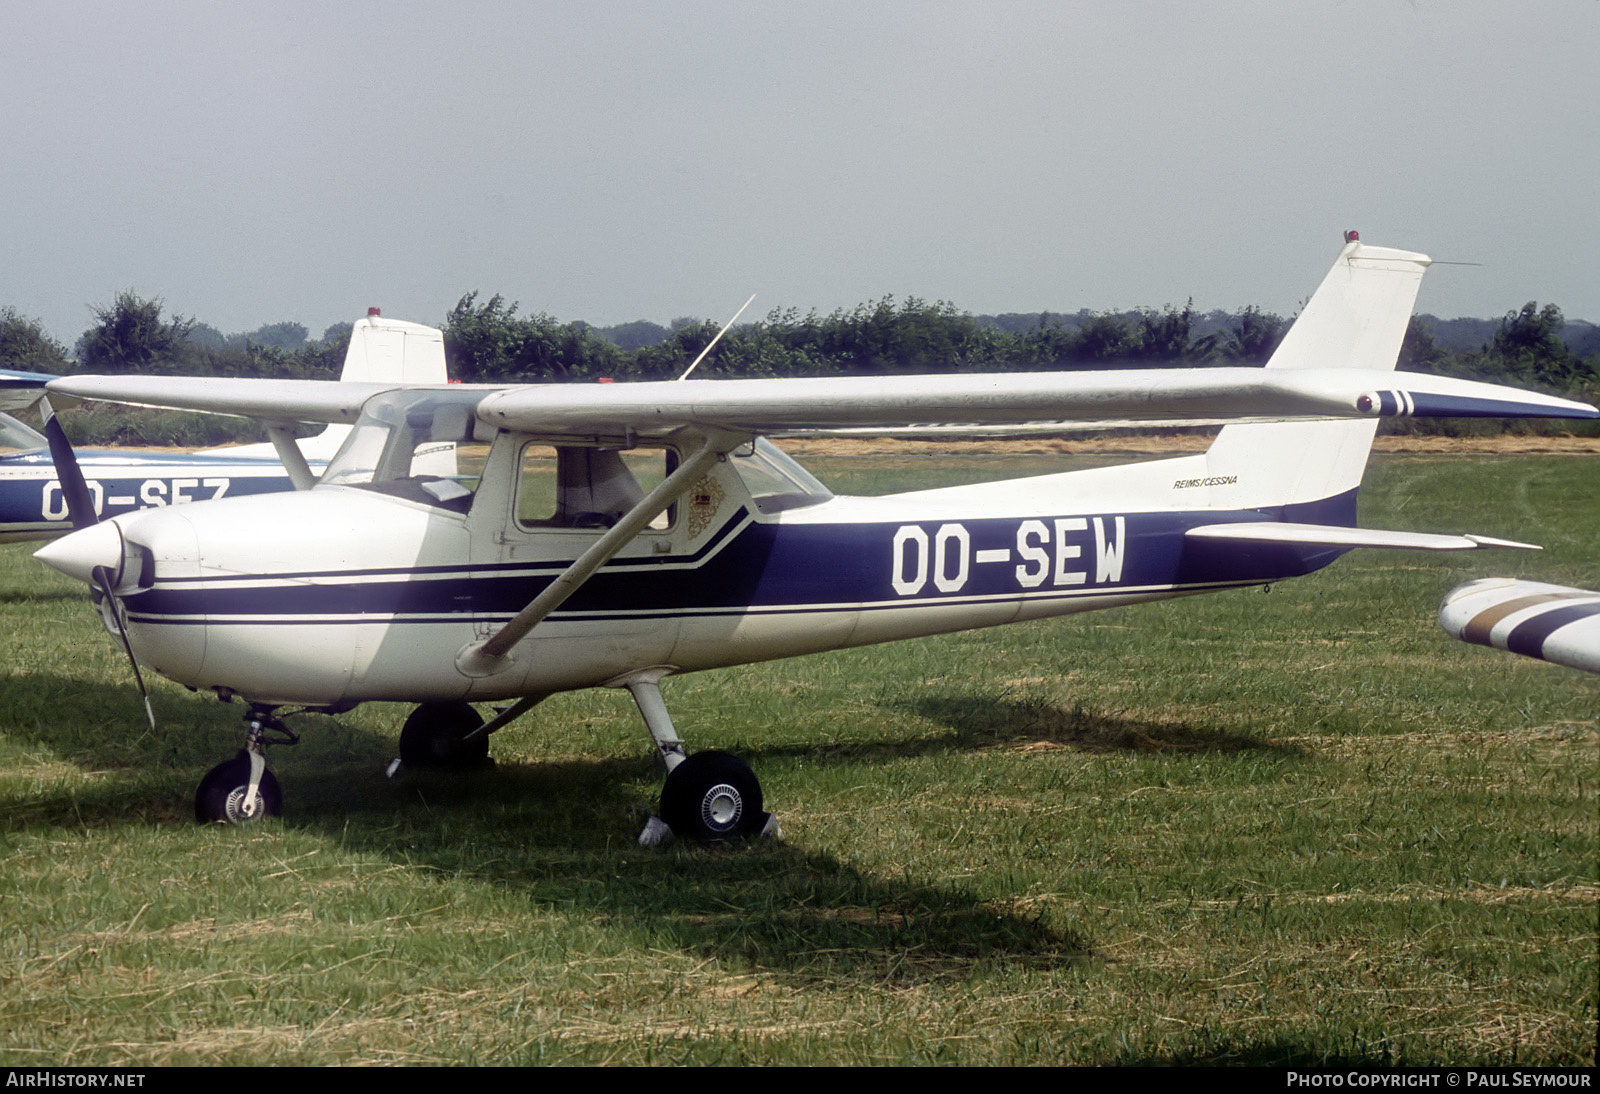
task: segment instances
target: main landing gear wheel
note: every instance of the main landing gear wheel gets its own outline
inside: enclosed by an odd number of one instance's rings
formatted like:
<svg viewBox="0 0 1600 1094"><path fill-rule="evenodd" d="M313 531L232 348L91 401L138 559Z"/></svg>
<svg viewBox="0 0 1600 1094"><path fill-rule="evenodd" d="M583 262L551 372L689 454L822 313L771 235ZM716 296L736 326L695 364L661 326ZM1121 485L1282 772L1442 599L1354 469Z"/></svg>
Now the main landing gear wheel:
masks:
<svg viewBox="0 0 1600 1094"><path fill-rule="evenodd" d="M688 756L669 773L661 791L661 818L677 836L702 842L713 842L756 834L766 822L760 785L751 769L735 756L721 751L701 751Z"/></svg>
<svg viewBox="0 0 1600 1094"><path fill-rule="evenodd" d="M275 776L269 771L263 771L254 801L247 801L251 769L250 754L242 748L234 758L212 768L201 781L195 800L196 821L203 824L214 823L243 824L253 822L268 816L280 816L282 811L282 793Z"/></svg>
<svg viewBox="0 0 1600 1094"><path fill-rule="evenodd" d="M488 755L488 737L484 734L465 742L461 739L484 724L484 720L471 705L465 702L432 702L422 704L407 718L400 735L399 750L402 764L409 768L460 771L473 770L494 766Z"/></svg>

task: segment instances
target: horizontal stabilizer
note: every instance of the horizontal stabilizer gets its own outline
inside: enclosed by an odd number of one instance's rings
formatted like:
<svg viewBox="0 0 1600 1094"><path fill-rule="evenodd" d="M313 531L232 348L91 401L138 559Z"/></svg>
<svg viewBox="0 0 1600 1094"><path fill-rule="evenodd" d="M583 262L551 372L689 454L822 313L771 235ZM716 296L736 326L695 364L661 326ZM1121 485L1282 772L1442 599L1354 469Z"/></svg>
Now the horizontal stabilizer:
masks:
<svg viewBox="0 0 1600 1094"><path fill-rule="evenodd" d="M1249 543L1346 548L1364 547L1369 548L1431 550L1466 550L1491 547L1539 550L1538 545L1474 535L1448 535L1284 522L1246 522L1200 526L1186 531L1187 537Z"/></svg>

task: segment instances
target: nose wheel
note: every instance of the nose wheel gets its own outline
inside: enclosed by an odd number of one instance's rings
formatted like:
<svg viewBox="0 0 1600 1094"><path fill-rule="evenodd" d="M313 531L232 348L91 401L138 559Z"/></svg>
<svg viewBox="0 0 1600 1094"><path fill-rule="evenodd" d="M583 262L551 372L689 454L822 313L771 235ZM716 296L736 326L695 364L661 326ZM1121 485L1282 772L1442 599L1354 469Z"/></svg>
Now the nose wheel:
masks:
<svg viewBox="0 0 1600 1094"><path fill-rule="evenodd" d="M295 744L299 740L274 714L274 708L252 705L245 715L247 726L247 744L231 759L212 768L202 779L195 796L195 815L198 823L246 824L282 814L282 791L276 778L266 767L264 748L269 743Z"/></svg>
<svg viewBox="0 0 1600 1094"><path fill-rule="evenodd" d="M236 757L212 768L202 780L196 793L195 808L197 822L203 824L217 823L246 824L271 816L280 816L282 811L282 793L276 777L266 769L261 755L242 748ZM259 772L253 777L253 759L262 760Z"/></svg>

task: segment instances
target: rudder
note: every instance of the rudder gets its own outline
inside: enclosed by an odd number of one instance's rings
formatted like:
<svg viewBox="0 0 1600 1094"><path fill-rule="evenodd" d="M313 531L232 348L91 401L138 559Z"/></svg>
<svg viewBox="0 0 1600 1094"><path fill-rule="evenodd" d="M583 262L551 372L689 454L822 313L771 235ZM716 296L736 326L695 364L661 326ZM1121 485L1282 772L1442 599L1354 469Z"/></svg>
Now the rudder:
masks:
<svg viewBox="0 0 1600 1094"><path fill-rule="evenodd" d="M1228 508L1257 508L1333 501L1322 519L1354 524L1354 490L1359 486L1377 427L1377 420L1232 424L1222 429L1205 455L1209 477L1217 483L1210 488L1209 505ZM1394 369L1424 272L1431 260L1424 254L1364 245L1349 232L1345 247L1266 365L1268 369L1331 368Z"/></svg>

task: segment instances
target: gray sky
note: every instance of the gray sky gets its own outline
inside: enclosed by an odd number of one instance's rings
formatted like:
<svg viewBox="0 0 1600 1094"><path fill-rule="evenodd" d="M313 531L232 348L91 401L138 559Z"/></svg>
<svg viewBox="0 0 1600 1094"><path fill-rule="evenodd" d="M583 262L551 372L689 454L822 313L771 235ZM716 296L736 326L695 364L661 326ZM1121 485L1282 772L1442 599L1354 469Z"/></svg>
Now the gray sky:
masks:
<svg viewBox="0 0 1600 1094"><path fill-rule="evenodd" d="M230 333L290 319L320 331L379 303L387 315L437 324L465 291L498 292L530 311L598 323L728 315L753 291L752 318L778 306L829 311L889 294L948 300L971 313L1176 305L1294 311L1322 276L1350 226L1367 241L1484 266L1435 266L1417 308L1443 316L1496 316L1532 298L1599 322L1600 1L1364 0L1239 3L1152 2L548 3L81 3L11 3L0 34L1 298L69 344L91 323L91 308L130 288Z"/></svg>

